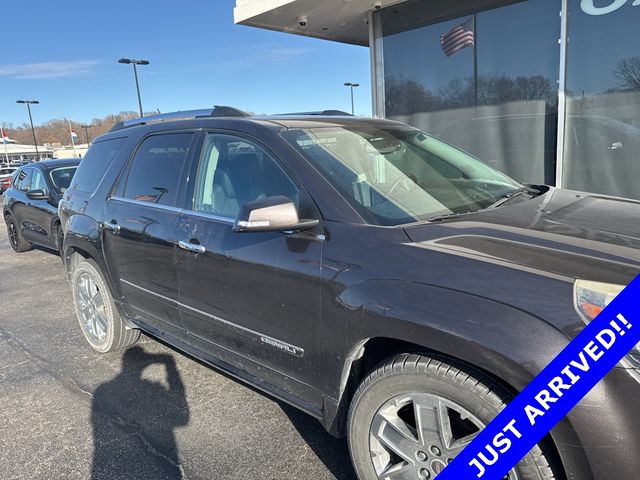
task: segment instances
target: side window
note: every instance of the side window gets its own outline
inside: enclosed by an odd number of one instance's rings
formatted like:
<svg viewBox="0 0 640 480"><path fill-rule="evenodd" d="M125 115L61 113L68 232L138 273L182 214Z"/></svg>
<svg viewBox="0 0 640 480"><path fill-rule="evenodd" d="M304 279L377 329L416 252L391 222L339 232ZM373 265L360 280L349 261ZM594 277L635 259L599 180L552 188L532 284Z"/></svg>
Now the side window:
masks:
<svg viewBox="0 0 640 480"><path fill-rule="evenodd" d="M136 152L128 175L124 193L124 198L170 206L176 206L179 192L193 137L192 133L170 134L156 135L146 138Z"/></svg>
<svg viewBox="0 0 640 480"><path fill-rule="evenodd" d="M33 169L31 184L31 190L41 190L47 193L48 191L44 178L40 171L36 169Z"/></svg>
<svg viewBox="0 0 640 480"><path fill-rule="evenodd" d="M25 192L31 190L32 172L33 168L26 168L21 170L17 177L18 183L15 188Z"/></svg>
<svg viewBox="0 0 640 480"><path fill-rule="evenodd" d="M121 138L109 139L98 142L92 144L82 160L72 180L72 189L93 194L124 144L125 138Z"/></svg>
<svg viewBox="0 0 640 480"><path fill-rule="evenodd" d="M12 176L12 185L14 189L20 190L21 188L21 183L25 176L24 170L16 170Z"/></svg>
<svg viewBox="0 0 640 480"><path fill-rule="evenodd" d="M242 205L251 201L270 196L283 195L289 198L298 206L299 200L298 188L272 157L264 149L250 141L229 135L211 133L207 135L199 163L194 200L194 210L231 219L236 217Z"/></svg>

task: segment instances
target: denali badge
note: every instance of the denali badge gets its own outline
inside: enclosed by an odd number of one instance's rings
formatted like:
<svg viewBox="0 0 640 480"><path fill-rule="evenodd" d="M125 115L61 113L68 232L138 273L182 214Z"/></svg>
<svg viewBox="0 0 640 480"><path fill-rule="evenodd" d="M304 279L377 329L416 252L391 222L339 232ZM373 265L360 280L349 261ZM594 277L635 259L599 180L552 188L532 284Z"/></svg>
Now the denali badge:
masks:
<svg viewBox="0 0 640 480"><path fill-rule="evenodd" d="M277 348L291 355L299 357L303 357L304 353L304 350L300 348L281 341L279 341L270 337L260 336L260 341L269 345Z"/></svg>

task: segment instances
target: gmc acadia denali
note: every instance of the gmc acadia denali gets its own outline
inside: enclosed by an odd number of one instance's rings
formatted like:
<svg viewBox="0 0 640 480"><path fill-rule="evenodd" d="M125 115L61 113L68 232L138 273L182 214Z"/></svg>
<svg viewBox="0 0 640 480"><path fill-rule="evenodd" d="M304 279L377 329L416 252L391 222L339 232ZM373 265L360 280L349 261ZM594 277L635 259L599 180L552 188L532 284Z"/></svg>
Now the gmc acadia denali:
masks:
<svg viewBox="0 0 640 480"><path fill-rule="evenodd" d="M123 122L93 143L58 207L64 235L62 249L80 325L89 345L103 353L134 344L142 330L314 416L335 436L346 435L356 473L360 479L434 479L498 412L542 370L640 271L640 202L537 185L522 185L448 144L408 126L390 121L353 118L333 111L257 118L227 106L209 110L184 112ZM640 442L640 352L636 349L617 367L505 477L511 480L632 480L638 478Z"/></svg>

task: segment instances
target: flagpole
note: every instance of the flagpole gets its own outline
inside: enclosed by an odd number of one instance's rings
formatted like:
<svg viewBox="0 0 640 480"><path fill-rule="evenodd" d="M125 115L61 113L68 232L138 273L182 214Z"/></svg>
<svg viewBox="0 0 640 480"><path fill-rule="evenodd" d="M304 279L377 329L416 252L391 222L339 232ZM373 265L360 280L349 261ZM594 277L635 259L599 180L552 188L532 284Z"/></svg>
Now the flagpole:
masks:
<svg viewBox="0 0 640 480"><path fill-rule="evenodd" d="M2 137L2 143L3 141L5 156L7 165L8 167L10 163L7 150L7 143L6 141L4 132L3 127L0 127L0 133Z"/></svg>
<svg viewBox="0 0 640 480"><path fill-rule="evenodd" d="M475 13L473 16L474 40L474 54L473 52L474 58L474 97L475 105L477 108L479 101L478 94L478 62L477 49L478 45L477 24L477 16Z"/></svg>
<svg viewBox="0 0 640 480"><path fill-rule="evenodd" d="M75 141L74 138L73 131L70 120L68 120L69 128L70 135L71 137L73 152L74 157L76 157Z"/></svg>

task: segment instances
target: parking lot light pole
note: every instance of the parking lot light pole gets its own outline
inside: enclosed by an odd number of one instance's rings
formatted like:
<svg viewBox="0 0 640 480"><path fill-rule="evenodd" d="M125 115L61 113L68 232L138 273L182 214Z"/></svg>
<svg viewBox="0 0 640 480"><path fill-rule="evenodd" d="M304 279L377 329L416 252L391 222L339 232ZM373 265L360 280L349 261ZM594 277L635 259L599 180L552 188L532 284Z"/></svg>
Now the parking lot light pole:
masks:
<svg viewBox="0 0 640 480"><path fill-rule="evenodd" d="M32 104L39 104L39 100L17 100L16 103L21 104L26 104L27 106L30 122L36 154L36 160L39 160L39 154L36 136L30 106Z"/></svg>
<svg viewBox="0 0 640 480"><path fill-rule="evenodd" d="M355 115L354 108L354 88L361 86L357 83L346 82L345 84L344 82L344 86L350 87L351 99L351 105L352 115Z"/></svg>
<svg viewBox="0 0 640 480"><path fill-rule="evenodd" d="M139 105L140 117L144 117L140 91L139 82L137 71L137 65L149 65L150 62L147 60L140 60L125 58L118 59L118 63L125 64L132 64L133 66L135 80L138 100Z"/></svg>

